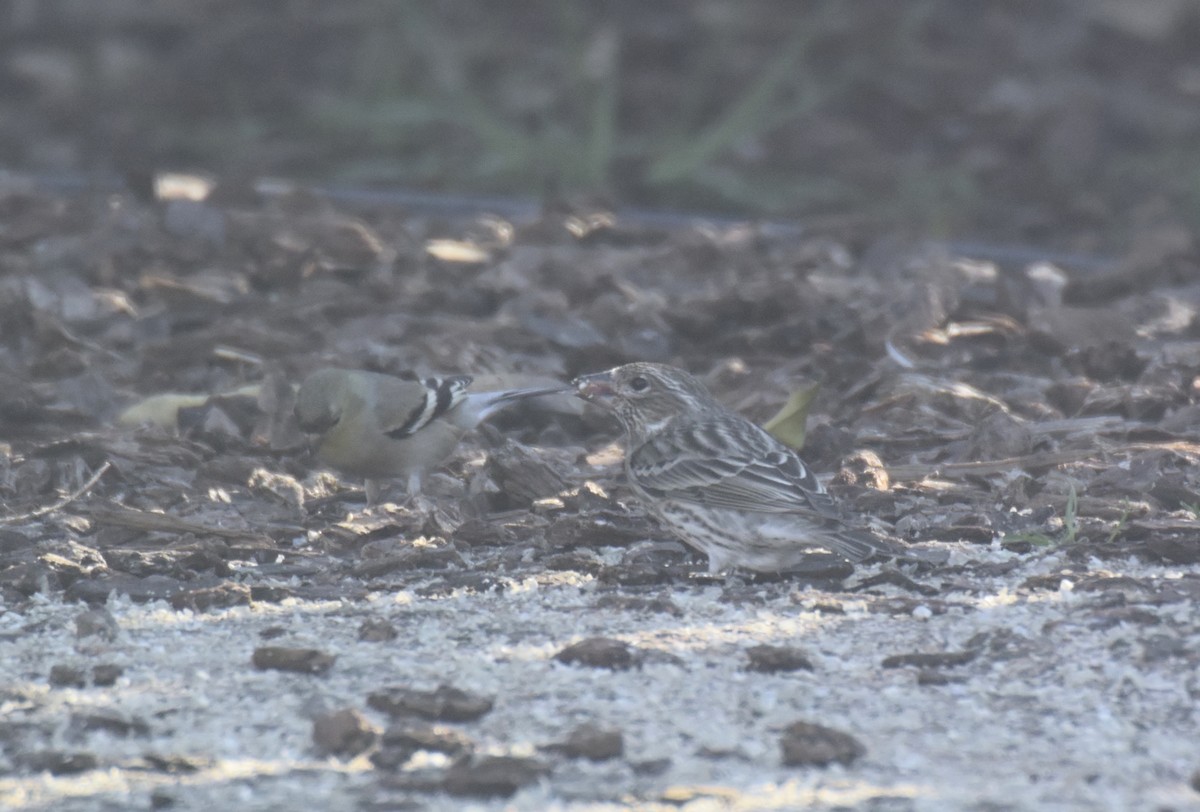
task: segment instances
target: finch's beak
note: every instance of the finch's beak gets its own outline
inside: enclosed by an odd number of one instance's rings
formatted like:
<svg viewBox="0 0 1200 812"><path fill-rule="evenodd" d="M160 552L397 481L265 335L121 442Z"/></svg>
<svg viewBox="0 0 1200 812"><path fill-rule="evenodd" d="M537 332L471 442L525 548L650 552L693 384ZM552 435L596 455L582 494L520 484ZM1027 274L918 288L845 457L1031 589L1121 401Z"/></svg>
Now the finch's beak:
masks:
<svg viewBox="0 0 1200 812"><path fill-rule="evenodd" d="M572 383L577 395L585 400L602 405L606 404L615 396L616 392L610 371L582 376L573 379Z"/></svg>

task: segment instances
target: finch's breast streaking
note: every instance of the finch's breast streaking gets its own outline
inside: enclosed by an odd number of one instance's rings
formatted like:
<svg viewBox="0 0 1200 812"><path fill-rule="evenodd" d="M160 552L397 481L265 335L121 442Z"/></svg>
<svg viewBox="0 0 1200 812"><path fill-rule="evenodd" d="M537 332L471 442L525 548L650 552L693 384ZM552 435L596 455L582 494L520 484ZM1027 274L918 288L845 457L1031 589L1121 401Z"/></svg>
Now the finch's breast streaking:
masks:
<svg viewBox="0 0 1200 812"><path fill-rule="evenodd" d="M831 498L796 453L751 422L721 405L695 376L663 364L635 363L575 379L578 396L612 411L626 432L626 473L633 490L668 529L708 556L711 572L734 566L772 572L795 567L807 551L820 546L856 562L875 554L902 555L904 551L883 540L845 526Z"/></svg>

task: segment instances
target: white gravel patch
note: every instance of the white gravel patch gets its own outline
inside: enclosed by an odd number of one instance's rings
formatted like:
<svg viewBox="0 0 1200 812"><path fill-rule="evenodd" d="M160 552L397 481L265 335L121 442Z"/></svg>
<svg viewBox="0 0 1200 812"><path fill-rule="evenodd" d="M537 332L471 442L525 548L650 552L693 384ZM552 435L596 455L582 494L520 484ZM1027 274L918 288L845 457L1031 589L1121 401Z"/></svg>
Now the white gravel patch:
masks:
<svg viewBox="0 0 1200 812"><path fill-rule="evenodd" d="M595 608L601 585L580 576L551 573L500 592L426 599L406 590L358 602L290 601L195 614L116 598L108 606L122 629L115 642L76 638L74 620L82 608L50 599L0 617L0 716L9 729L53 729L38 748L94 752L102 768L73 776L26 775L0 762L0 808L11 810L149 809L156 793L176 810L352 809L379 795L378 773L364 756L347 763L314 754L311 721L316 713L350 706L386 727L387 717L366 708L367 694L393 684L429 689L443 683L496 697L495 708L480 720L458 725L485 752L532 755L586 721L623 730L625 757L599 763L544 757L556 766L550 776L507 800L471 801L439 794L413 794L416 808L439 810L763 809L990 810L1200 810L1200 795L1188 785L1200 763L1200 631L1194 604L1141 605L1158 623L1099 625L1091 622L1096 593L1036 592L1017 588L1030 575L1059 571L1064 562L1051 556L936 598L941 614L924 605L902 616L867 612L869 597L764 585L765 605L722 603L723 587L698 585L657 591L682 609L682 615ZM851 733L868 752L850 767L798 768L781 766L779 733L797 719ZM1013 654L987 649L973 663L940 670L963 680L943 685L917 685L912 668L883 669L880 661L894 653L957 651L981 631L1011 636ZM566 666L551 659L564 646L590 636L607 636L679 658L681 665L659 657L624 673ZM318 677L253 669L251 652L261 645L311 646L338 656L332 671ZM773 675L746 672L744 649L761 644L801 646L815 670ZM112 688L58 688L47 685L51 664L119 663L125 672ZM150 736L73 732L70 714L108 708L145 720ZM1195 569L1107 563L1103 568L1152 581L1200 575ZM138 767L146 754L195 758L203 768L192 774L170 775ZM359 642L358 628L367 617L387 618L402 632L389 643ZM1182 641L1188 656L1145 657L1145 640L1163 633ZM637 774L631 765L669 758L661 775ZM841 602L843 616L817 607ZM283 630L277 638L261 637L272 626Z"/></svg>

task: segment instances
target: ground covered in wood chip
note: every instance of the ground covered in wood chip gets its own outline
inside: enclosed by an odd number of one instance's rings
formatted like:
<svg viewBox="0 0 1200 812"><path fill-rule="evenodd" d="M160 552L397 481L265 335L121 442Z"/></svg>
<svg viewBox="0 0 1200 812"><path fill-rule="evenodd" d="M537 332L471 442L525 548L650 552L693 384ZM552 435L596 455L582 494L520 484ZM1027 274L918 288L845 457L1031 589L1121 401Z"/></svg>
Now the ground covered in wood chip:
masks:
<svg viewBox="0 0 1200 812"><path fill-rule="evenodd" d="M11 181L0 190L0 499L0 806L30 810L336 808L376 809L851 808L935 810L1200 808L1200 626L1200 292L1194 243L1171 242L1100 269L996 262L941 247L729 225L659 228L590 211L551 212L518 223L485 216L450 221L398 210L349 211L302 192L145 204L120 195L67 197ZM666 540L621 484L617 425L572 399L522 405L472 435L427 488L434 510L364 506L361 484L321 472L291 417L291 385L312 368L332 363L385 371L468 372L503 382L561 380L633 359L665 360L695 371L728 406L764 421L795 392L818 383L803 451L851 515L883 533L947 550L944 566L848 565L818 552L802 572L777 577L709 576L702 560Z"/></svg>

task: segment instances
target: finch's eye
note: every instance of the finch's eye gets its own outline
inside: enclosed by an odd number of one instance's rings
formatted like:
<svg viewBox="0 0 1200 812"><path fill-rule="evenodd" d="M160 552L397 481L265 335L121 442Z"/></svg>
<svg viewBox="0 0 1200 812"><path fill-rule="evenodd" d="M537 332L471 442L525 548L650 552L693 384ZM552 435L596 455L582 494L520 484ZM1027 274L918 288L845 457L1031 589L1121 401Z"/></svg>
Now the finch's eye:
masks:
<svg viewBox="0 0 1200 812"><path fill-rule="evenodd" d="M629 384L630 387L633 391L638 392L644 391L649 388L650 384L646 378L641 376L637 376L630 379Z"/></svg>

